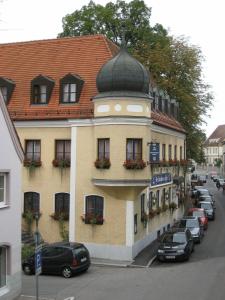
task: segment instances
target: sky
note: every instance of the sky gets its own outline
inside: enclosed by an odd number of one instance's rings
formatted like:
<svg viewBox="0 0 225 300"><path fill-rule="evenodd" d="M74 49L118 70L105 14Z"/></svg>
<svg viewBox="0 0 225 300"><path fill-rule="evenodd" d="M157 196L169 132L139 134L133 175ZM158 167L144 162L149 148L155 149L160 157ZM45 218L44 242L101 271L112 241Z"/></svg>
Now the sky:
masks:
<svg viewBox="0 0 225 300"><path fill-rule="evenodd" d="M206 123L203 127L208 137L215 129L219 125L225 124L225 100L224 102L225 88L224 72L225 68L225 49L224 32L225 26L224 7L223 0L145 0L146 5L152 8L152 12L150 22L152 26L156 23L160 23L167 29L171 35L178 36L184 36L188 38L190 44L200 47L203 55L205 59L203 65L203 77L205 82L211 85L215 100L210 112L211 117L205 119ZM85 5L89 4L89 0L17 0L0 0L0 43L7 43L23 41L38 40L56 38L58 33L62 32L62 18ZM110 0L96 0L93 2L104 5ZM115 3L115 0L110 1Z"/></svg>

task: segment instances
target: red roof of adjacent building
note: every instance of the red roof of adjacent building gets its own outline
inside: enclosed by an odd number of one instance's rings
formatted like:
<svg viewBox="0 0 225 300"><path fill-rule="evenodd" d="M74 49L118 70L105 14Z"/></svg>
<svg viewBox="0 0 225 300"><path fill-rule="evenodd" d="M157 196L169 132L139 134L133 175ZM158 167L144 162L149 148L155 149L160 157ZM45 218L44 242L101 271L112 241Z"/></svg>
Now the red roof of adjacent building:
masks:
<svg viewBox="0 0 225 300"><path fill-rule="evenodd" d="M204 145L205 146L215 146L219 144L219 143L223 143L225 139L225 125L219 125L208 138L205 142Z"/></svg>
<svg viewBox="0 0 225 300"><path fill-rule="evenodd" d="M13 120L43 120L77 118L88 118L93 117L93 104L91 100L98 92L96 86L96 77L102 65L118 53L119 48L107 38L102 35L92 35L88 36L84 36L45 40L4 44L0 44L0 76L12 80L16 85L8 105L8 109ZM84 82L80 98L78 103L71 104L62 104L59 100L59 95L60 79L69 73L78 75ZM55 83L49 103L42 105L32 105L30 99L30 91L31 81L39 75L46 76L54 80ZM162 113L157 112L153 112L152 117L154 123L180 131L184 131L180 123Z"/></svg>

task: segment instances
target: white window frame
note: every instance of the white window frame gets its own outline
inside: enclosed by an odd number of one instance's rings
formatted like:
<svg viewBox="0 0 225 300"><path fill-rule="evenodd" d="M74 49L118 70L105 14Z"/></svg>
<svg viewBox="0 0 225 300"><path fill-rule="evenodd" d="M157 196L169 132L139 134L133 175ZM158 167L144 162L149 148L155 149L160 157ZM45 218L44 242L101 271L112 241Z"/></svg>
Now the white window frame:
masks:
<svg viewBox="0 0 225 300"><path fill-rule="evenodd" d="M3 176L4 180L4 185L2 189L0 186L1 191L3 188L3 201L0 201L0 208L6 206L7 200L6 201L7 183L7 174L3 172L0 172L0 176Z"/></svg>

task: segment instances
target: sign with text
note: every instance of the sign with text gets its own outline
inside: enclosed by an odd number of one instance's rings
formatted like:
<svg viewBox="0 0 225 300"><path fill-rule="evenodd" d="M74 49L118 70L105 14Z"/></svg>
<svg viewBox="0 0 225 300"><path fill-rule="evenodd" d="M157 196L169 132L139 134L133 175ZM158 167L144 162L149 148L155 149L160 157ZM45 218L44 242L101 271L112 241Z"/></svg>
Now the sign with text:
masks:
<svg viewBox="0 0 225 300"><path fill-rule="evenodd" d="M42 258L41 251L42 247L41 246L37 246L39 247L36 247L35 252L35 273L36 275L40 275L42 271Z"/></svg>
<svg viewBox="0 0 225 300"><path fill-rule="evenodd" d="M172 177L170 173L161 173L163 174L158 174L153 176L151 180L151 186L155 186L164 184L169 183L172 181Z"/></svg>
<svg viewBox="0 0 225 300"><path fill-rule="evenodd" d="M160 144L158 143L150 143L150 154L149 161L155 163L153 162L158 162L160 159Z"/></svg>

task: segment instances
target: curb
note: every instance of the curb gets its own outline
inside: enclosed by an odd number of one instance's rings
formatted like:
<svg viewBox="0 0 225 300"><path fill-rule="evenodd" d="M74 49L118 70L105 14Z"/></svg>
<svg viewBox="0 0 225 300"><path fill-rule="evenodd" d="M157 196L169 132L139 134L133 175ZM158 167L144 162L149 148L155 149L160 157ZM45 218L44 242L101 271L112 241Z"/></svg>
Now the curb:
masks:
<svg viewBox="0 0 225 300"><path fill-rule="evenodd" d="M153 256L151 260L150 260L146 266L147 267L149 268L154 261L156 260L157 256L155 256L157 255Z"/></svg>
<svg viewBox="0 0 225 300"><path fill-rule="evenodd" d="M118 268L120 267L122 268L126 268L130 266L129 264L123 264L109 263L93 262L91 262L91 265L99 266L103 267L105 266Z"/></svg>

